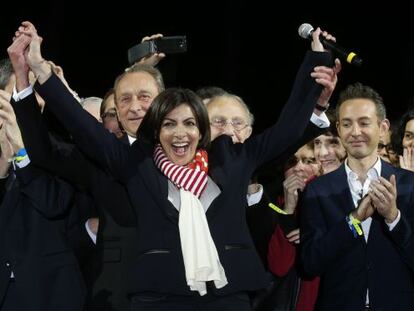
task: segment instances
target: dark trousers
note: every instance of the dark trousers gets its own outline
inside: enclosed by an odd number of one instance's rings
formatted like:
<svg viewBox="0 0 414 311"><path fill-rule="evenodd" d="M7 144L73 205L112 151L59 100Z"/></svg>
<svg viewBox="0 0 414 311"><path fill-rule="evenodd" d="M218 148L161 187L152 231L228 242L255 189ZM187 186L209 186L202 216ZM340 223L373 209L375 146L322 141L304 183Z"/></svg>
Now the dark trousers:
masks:
<svg viewBox="0 0 414 311"><path fill-rule="evenodd" d="M208 294L204 296L183 296L160 294L162 293L147 292L149 293L141 293L131 297L131 311L251 311L249 296L244 292L223 296L216 296Z"/></svg>
<svg viewBox="0 0 414 311"><path fill-rule="evenodd" d="M18 297L17 291L15 287L15 283L12 279L9 283L7 291L3 300L1 303L0 307L0 311L16 311L23 310L21 305L20 307L20 305L19 301L21 301L21 297Z"/></svg>

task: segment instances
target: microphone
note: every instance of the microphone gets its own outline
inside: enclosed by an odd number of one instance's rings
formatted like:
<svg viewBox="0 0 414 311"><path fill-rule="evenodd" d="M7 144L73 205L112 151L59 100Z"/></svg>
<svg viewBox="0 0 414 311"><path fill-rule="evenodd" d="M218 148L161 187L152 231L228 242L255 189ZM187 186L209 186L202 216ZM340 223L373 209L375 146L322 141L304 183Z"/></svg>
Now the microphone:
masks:
<svg viewBox="0 0 414 311"><path fill-rule="evenodd" d="M321 35L320 40L324 47L333 51L339 56L341 57L349 63L358 66L362 66L362 60L355 52L349 51L342 47L336 44L336 42L327 39ZM303 23L298 29L298 33L302 38L312 40L312 34L314 30L313 26L307 23Z"/></svg>

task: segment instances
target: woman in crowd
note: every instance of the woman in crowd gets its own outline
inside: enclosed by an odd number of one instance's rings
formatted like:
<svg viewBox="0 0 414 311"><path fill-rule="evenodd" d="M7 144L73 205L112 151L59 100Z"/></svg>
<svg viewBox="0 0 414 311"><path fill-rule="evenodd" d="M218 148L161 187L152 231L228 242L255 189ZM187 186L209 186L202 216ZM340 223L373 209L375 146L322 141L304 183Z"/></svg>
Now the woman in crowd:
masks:
<svg viewBox="0 0 414 311"><path fill-rule="evenodd" d="M85 152L102 166L109 169L116 178L125 184L136 214L137 243L139 252L128 273L132 310L193 310L196 305L199 310L250 310L247 291L265 287L267 282L265 273L250 237L245 218L246 191L251 175L257 167L279 155L300 138L322 91L331 92L336 78L337 62L334 69L326 67L331 62L330 55L324 51L319 39L320 29L314 32L313 52L308 52L296 78L292 93L276 124L259 135L249 139L243 144L233 144L231 139L223 134L210 145L210 130L207 112L203 103L195 93L186 89L168 89L155 98L141 123L137 140L131 147L122 145L117 138L110 134L78 106L73 104L74 99L40 55L40 38L33 29L27 27L20 32L32 38L27 55L27 62L38 78L37 90L45 99L51 109Z"/></svg>

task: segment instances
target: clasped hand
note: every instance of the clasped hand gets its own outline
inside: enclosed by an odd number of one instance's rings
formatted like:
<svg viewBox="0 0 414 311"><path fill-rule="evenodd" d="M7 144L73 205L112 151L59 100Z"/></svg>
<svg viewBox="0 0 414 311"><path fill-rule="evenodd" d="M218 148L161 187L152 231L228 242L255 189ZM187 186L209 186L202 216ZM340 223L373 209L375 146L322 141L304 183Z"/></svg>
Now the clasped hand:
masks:
<svg viewBox="0 0 414 311"><path fill-rule="evenodd" d="M372 181L370 185L370 190L366 196L360 201L358 207L352 212L352 216L358 220L363 221L372 216L375 210L384 218L387 223L393 222L396 218L398 214L397 203L396 205L397 192L395 175L392 175L389 181L382 177L381 177L376 181Z"/></svg>

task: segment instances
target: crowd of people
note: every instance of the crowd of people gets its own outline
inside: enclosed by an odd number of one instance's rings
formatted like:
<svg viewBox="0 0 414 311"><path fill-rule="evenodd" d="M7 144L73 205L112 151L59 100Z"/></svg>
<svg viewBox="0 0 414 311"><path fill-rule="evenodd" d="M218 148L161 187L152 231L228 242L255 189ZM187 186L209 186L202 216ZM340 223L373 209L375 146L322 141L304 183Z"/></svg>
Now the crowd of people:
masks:
<svg viewBox="0 0 414 311"><path fill-rule="evenodd" d="M414 205L414 109L405 113L399 124L392 124L386 117L385 105L379 93L367 85L355 83L340 90L337 103L330 103L342 64L321 44L321 38L336 40L332 35L318 28L312 34L311 50L307 52L295 78L289 98L273 125L258 135L253 135L254 117L243 98L219 87L204 87L195 92L187 88L165 87L162 74L155 66L167 55L154 54L140 60L114 79L114 86L102 97L80 98L64 78L62 68L43 58L40 37L34 25L26 20L16 31L8 51L9 58L0 62L0 310L111 310L115 311L186 310L212 311L343 310L414 310ZM150 41L163 35L158 34L143 38Z"/></svg>

